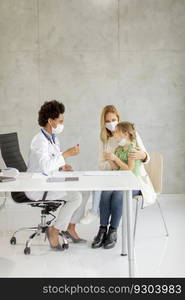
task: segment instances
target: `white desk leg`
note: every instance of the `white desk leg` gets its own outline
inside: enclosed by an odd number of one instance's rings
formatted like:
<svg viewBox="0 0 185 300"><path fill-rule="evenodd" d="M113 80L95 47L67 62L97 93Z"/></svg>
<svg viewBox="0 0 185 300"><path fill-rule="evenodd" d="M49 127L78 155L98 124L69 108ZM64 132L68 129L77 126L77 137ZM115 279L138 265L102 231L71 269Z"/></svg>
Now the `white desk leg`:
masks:
<svg viewBox="0 0 185 300"><path fill-rule="evenodd" d="M128 190L130 191L127 191L127 195L126 199L127 205L126 203L127 211L127 233L128 251L128 255L129 273L129 277L134 277L134 251L133 234L133 226L132 209L132 191Z"/></svg>
<svg viewBox="0 0 185 300"><path fill-rule="evenodd" d="M127 219L126 204L126 200L127 196L126 191L123 191L123 202L122 219L122 251L121 256L126 256L127 254Z"/></svg>

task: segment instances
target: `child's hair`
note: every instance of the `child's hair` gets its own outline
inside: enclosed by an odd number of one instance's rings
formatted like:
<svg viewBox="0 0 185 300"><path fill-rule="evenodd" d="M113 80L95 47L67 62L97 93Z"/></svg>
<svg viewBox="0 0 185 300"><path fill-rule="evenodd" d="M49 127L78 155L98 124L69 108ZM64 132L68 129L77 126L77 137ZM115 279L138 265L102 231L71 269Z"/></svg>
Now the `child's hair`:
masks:
<svg viewBox="0 0 185 300"><path fill-rule="evenodd" d="M128 133L129 135L129 137L132 142L135 141L136 141L136 132L135 125L133 123L127 122L121 122L117 124L116 128L117 130L122 132L123 133Z"/></svg>

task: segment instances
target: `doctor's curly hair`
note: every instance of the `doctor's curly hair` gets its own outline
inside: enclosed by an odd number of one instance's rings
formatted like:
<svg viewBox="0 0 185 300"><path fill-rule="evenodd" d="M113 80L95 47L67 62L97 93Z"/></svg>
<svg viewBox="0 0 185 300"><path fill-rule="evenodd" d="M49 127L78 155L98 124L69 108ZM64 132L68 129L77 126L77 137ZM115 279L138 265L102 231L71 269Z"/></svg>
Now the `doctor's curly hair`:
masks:
<svg viewBox="0 0 185 300"><path fill-rule="evenodd" d="M64 113L65 111L65 107L62 103L55 100L50 101L46 102L41 106L41 107L38 113L38 122L41 127L44 127L48 122L48 120L49 118L54 119L59 117L59 115Z"/></svg>

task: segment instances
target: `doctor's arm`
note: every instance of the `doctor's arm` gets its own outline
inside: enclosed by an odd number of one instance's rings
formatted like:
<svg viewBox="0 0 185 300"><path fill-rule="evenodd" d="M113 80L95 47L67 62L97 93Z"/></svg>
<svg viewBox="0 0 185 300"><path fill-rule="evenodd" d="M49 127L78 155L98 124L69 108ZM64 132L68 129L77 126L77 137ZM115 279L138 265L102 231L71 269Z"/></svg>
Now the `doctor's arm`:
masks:
<svg viewBox="0 0 185 300"><path fill-rule="evenodd" d="M64 159L69 157L72 156L78 155L80 153L80 149L79 145L77 145L73 147L68 149L62 153L62 155L64 158Z"/></svg>
<svg viewBox="0 0 185 300"><path fill-rule="evenodd" d="M31 145L31 149L35 154L35 158L38 162L39 166L43 173L47 174L54 171L58 171L61 166L62 168L65 164L65 160L61 152L59 152L53 156L49 153L48 149L48 145L47 141L42 141L39 143L36 142Z"/></svg>
<svg viewBox="0 0 185 300"><path fill-rule="evenodd" d="M78 155L80 152L80 148L78 143L77 145L73 147L68 149L62 153L61 153L64 158L64 159L69 157L72 156ZM59 170L60 171L73 171L73 169L70 165L66 164L65 165L60 167Z"/></svg>

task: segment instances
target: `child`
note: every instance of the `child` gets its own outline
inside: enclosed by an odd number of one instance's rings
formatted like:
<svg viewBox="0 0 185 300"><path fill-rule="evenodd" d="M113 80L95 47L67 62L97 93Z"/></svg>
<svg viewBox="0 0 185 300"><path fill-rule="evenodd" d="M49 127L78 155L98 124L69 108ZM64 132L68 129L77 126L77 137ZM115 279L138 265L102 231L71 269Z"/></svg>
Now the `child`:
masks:
<svg viewBox="0 0 185 300"><path fill-rule="evenodd" d="M133 195L141 194L143 197L143 207L154 203L156 199L156 194L154 190L153 186L143 164L140 160L136 160L129 158L129 153L136 149L136 132L134 124L127 122L121 122L116 126L116 130L114 136L119 143L119 146L115 149L115 154L111 153L105 153L105 157L109 162L113 170L131 170L136 176L139 182L141 187L141 191L134 191Z"/></svg>
<svg viewBox="0 0 185 300"><path fill-rule="evenodd" d="M114 135L115 139L119 142L118 146L115 151L115 154L111 153L106 153L105 156L108 160L112 168L112 170L132 170L132 172L136 175L138 175L140 168L141 164L142 164L140 160L137 160L129 159L129 153L134 151L136 148L136 132L134 124L127 122L121 122L116 126L116 130Z"/></svg>

